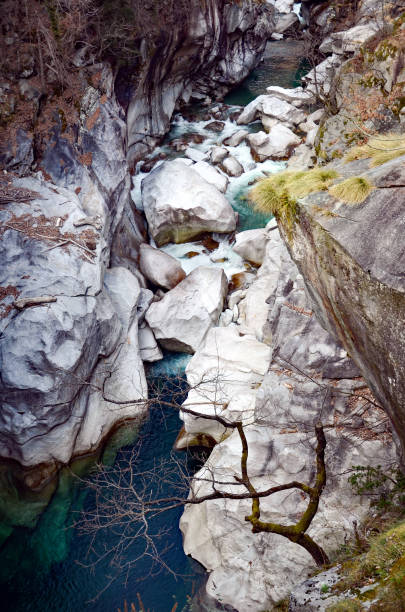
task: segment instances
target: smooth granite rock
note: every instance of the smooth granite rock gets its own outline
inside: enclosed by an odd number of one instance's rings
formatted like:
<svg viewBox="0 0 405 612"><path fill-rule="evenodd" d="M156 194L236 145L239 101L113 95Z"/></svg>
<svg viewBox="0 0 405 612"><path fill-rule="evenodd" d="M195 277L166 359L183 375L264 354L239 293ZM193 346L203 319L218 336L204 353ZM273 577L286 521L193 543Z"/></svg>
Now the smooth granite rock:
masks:
<svg viewBox="0 0 405 612"><path fill-rule="evenodd" d="M176 242L185 242L194 236L206 231L212 231L221 233L234 231L236 224L236 217L228 201L222 193L204 179L194 169L175 160L170 162L165 162L151 172L142 182L142 194L143 204L150 232L159 247L171 241Z"/></svg>
<svg viewBox="0 0 405 612"><path fill-rule="evenodd" d="M229 154L222 162L220 165L221 169L227 174L232 177L239 177L244 173L244 169L242 165L236 158Z"/></svg>
<svg viewBox="0 0 405 612"><path fill-rule="evenodd" d="M146 278L155 285L169 290L173 288L186 277L185 273L177 259L168 254L145 243L140 245L140 249L139 268Z"/></svg>
<svg viewBox="0 0 405 612"><path fill-rule="evenodd" d="M282 124L276 124L271 130L269 134L262 132L253 133L249 135L248 140L254 159L261 162L267 159L283 159L289 157L292 153L295 147L301 143L301 139L292 132L289 128Z"/></svg>
<svg viewBox="0 0 405 612"><path fill-rule="evenodd" d="M193 166L193 169L199 173L207 182L215 186L221 193L225 193L227 189L229 183L229 179L223 174L217 170L211 165L204 161L200 161Z"/></svg>
<svg viewBox="0 0 405 612"><path fill-rule="evenodd" d="M237 253L246 260L257 265L261 265L263 262L268 235L264 228L257 229L249 230L235 234L235 243L232 248Z"/></svg>
<svg viewBox="0 0 405 612"><path fill-rule="evenodd" d="M318 323L304 289L303 280L272 225L265 259L267 292L263 301L268 307L266 344L257 340L239 325L211 329L204 344L193 357L187 369L187 376L192 388L184 405L202 413L201 418L182 413L185 431L197 437L206 433L218 441L204 467L195 475L192 487L195 494L205 494L212 491L212 479L217 482L216 487L228 491L240 491L240 485L231 484L240 473L241 445L237 430L226 430L217 422L205 419L203 415L217 413L226 418L242 420L248 444L248 470L259 490L293 480L311 482L314 472L313 427L320 418L326 426L327 444L326 452L327 484L317 513L309 530L310 535L328 551L334 550L353 533L353 520L361 521L369 510L369 502L353 493L343 473L353 465L376 465L393 461L396 457L388 420L382 411L369 404L366 411L361 400L352 401L351 393L366 393L366 384L346 352ZM186 507L180 523L185 550L206 567L210 573L206 589L210 596L240 612L259 612L271 608L314 569L313 560L306 551L278 535L253 532L243 517L251 511L249 500L217 500ZM261 518L285 524L296 521L306 506L299 492L286 491L260 500ZM251 354L248 348L249 342L255 347ZM264 361L255 361L259 355L265 356ZM239 312L243 304L243 298L238 304Z"/></svg>
<svg viewBox="0 0 405 612"><path fill-rule="evenodd" d="M164 295L161 301L152 303L146 314L146 319L160 345L170 350L190 353L194 353L203 341L208 331L212 326L217 324L219 316L222 311L227 289L227 282L226 277L222 269L205 267L201 266L192 271L186 278L173 289Z"/></svg>

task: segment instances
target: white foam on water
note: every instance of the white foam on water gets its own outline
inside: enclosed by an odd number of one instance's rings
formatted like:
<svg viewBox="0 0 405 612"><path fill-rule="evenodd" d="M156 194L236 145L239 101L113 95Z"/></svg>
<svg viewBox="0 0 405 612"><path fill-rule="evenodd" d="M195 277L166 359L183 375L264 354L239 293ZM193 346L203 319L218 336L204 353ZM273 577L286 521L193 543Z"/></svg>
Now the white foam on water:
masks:
<svg viewBox="0 0 405 612"><path fill-rule="evenodd" d="M220 242L219 247L212 252L208 252L203 245L196 242L185 243L181 244L169 244L161 247L161 250L176 258L180 263L186 274L188 274L193 270L200 266L205 266L223 269L228 279L229 279L235 274L245 270L244 261L238 254L234 252L227 236L219 235L214 235L216 240ZM198 252L199 254L189 258L185 255L190 252ZM223 259L226 261L218 261Z"/></svg>
<svg viewBox="0 0 405 612"><path fill-rule="evenodd" d="M138 210L143 211L142 197L141 192L141 186L142 180L150 173L144 172L140 172L132 177L132 188L130 192L131 197L135 205Z"/></svg>
<svg viewBox="0 0 405 612"><path fill-rule="evenodd" d="M251 169L246 171L239 177L230 177L230 181L227 189L226 196L231 205L234 203L236 197L241 195L241 192L245 191L247 192L250 185L259 178L263 178L269 173L276 173L286 168L286 162L276 162L271 160L267 160L260 163L256 163ZM246 169L250 166L249 158L253 162L251 156L249 147L242 144L235 148L235 152L233 154L244 167Z"/></svg>
<svg viewBox="0 0 405 612"><path fill-rule="evenodd" d="M293 6L293 12L297 15L299 20L301 24L305 24L305 21L302 16L301 11L301 2L295 2Z"/></svg>
<svg viewBox="0 0 405 612"><path fill-rule="evenodd" d="M176 139L190 133L196 133L204 137L204 141L201 143L190 142L189 146L204 152L207 152L210 147L217 145L221 145L223 141L241 129L235 122L228 119L218 120L225 124L222 131L218 133L207 129L206 126L216 120L212 119L201 121L190 122L180 115L175 118L172 128L170 132L170 140Z"/></svg>

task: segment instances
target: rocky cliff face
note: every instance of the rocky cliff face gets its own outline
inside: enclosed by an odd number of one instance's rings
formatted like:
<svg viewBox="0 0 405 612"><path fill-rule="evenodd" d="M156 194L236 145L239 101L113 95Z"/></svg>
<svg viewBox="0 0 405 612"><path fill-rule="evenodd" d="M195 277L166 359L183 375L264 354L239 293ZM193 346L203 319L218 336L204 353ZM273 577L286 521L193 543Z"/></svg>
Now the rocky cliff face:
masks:
<svg viewBox="0 0 405 612"><path fill-rule="evenodd" d="M2 203L0 225L2 266L0 273L0 364L1 370L0 457L17 461L26 468L41 468L25 478L28 485L35 487L73 456L93 450L114 425L128 417L135 418L144 414L147 394L142 358L161 358L152 333L143 318L153 296L138 268L139 247L146 239L145 224L130 197L131 180L127 161L128 145L131 158L143 152L167 131L175 103L212 94L219 95L244 78L259 60L272 26L272 8L249 0L240 4L214 0L191 3L188 27L168 32L152 50L143 45L145 69L126 118L115 98L113 70L91 58L78 64L77 77L70 89L45 96L38 76L39 68L32 59L30 70L13 77L1 87L2 100L10 111L4 118L10 139L2 143L0 161L9 174L3 176L0 188ZM20 42L18 33L12 32L5 41L11 55Z"/></svg>
<svg viewBox="0 0 405 612"><path fill-rule="evenodd" d="M343 178L360 174L368 179L375 187L362 205L346 205L327 194L321 193L310 196L300 205L294 234L283 233L293 258L303 275L318 316L324 325L340 340L359 367L375 395L389 414L404 451L405 447L405 336L404 332L405 286L404 264L405 260L403 203L405 194L405 156L369 170L367 161L359 161L348 164L334 164Z"/></svg>
<svg viewBox="0 0 405 612"><path fill-rule="evenodd" d="M55 126L41 162L42 171L33 176L19 179L12 175L4 177L2 185L3 200L9 200L0 211L1 243L1 332L0 349L1 377L0 456L15 460L25 467L44 466L34 476L28 475L26 481L31 487L37 485L60 465L69 462L72 456L94 450L114 424L125 418L140 416L145 410L145 405L126 402L147 399L146 383L138 343L138 324L153 294L144 288L142 275L135 276L136 264L129 249L124 260L115 260L112 251L113 238L122 221L133 213L129 194L130 182L125 155L125 126L120 109L110 95L90 87L82 105L92 97L81 122L77 143L72 142ZM132 240L138 243L143 240L140 226L134 223ZM100 88L112 83L110 71L105 70ZM119 407L111 401L124 401Z"/></svg>
<svg viewBox="0 0 405 612"><path fill-rule="evenodd" d="M249 0L241 3L232 3L215 0L201 2L191 1L188 23L184 28L167 34L153 49L143 48L143 58L145 65L139 84L128 108L128 155L132 162L142 158L167 131L169 122L176 105L193 100L203 100L208 96L220 98L234 85L242 81L257 64L274 27L272 16L274 11L270 5Z"/></svg>

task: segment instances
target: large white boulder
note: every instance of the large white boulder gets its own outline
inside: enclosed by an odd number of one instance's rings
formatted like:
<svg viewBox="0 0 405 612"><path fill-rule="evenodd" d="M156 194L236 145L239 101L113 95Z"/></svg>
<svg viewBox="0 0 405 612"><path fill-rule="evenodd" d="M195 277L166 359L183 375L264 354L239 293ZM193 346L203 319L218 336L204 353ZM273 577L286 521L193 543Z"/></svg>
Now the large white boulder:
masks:
<svg viewBox="0 0 405 612"><path fill-rule="evenodd" d="M178 161L165 162L151 172L142 182L142 193L143 205L150 232L158 246L171 242L182 243L203 232L210 231L224 233L233 231L236 226L236 216L225 196L215 187L204 179L193 167L189 167Z"/></svg>
<svg viewBox="0 0 405 612"><path fill-rule="evenodd" d="M291 88L285 88L278 86L273 85L266 88L267 92L271 95L277 97L282 100L284 100L295 106L300 106L306 104L310 104L314 101L314 97L312 93L305 90L301 87Z"/></svg>
<svg viewBox="0 0 405 612"><path fill-rule="evenodd" d="M207 159L208 158L207 154L193 147L188 147L185 151L185 156L191 160L195 162L203 161Z"/></svg>
<svg viewBox="0 0 405 612"><path fill-rule="evenodd" d="M224 145L234 147L238 146L241 142L245 140L247 135L248 135L248 131L243 129L240 129L233 134L229 137L224 140L223 143Z"/></svg>
<svg viewBox="0 0 405 612"><path fill-rule="evenodd" d="M306 120L306 114L298 109L287 101L283 100L276 96L269 95L264 97L261 106L261 112L265 115L279 120L279 121L297 125Z"/></svg>
<svg viewBox="0 0 405 612"><path fill-rule="evenodd" d="M138 332L138 340L141 359L144 361L151 362L157 361L162 359L163 355L157 343L153 332L147 323L144 321L139 325Z"/></svg>
<svg viewBox="0 0 405 612"><path fill-rule="evenodd" d="M275 159L282 159L290 156L295 146L299 145L301 141L289 128L281 124L276 124L271 130L269 134L263 132L259 132L249 135L248 140L254 159L260 162L270 158Z"/></svg>
<svg viewBox="0 0 405 612"><path fill-rule="evenodd" d="M223 161L227 156L229 152L228 151L225 147L221 146L214 146L210 151L210 159L212 163L217 164Z"/></svg>
<svg viewBox="0 0 405 612"><path fill-rule="evenodd" d="M303 93L303 90L296 92L293 90L285 90L282 88L277 88L273 87L271 93L269 90L269 95L260 95L249 104L245 108L236 121L240 125L249 123L253 121L259 116L263 115L296 125L305 120L306 115L290 103L297 100L301 103L307 102L312 98L312 94Z"/></svg>
<svg viewBox="0 0 405 612"><path fill-rule="evenodd" d="M260 95L247 105L239 116L237 120L237 125L242 125L247 124L255 120L261 110L261 107L263 100L266 96L264 95Z"/></svg>
<svg viewBox="0 0 405 612"><path fill-rule="evenodd" d="M172 289L187 276L177 259L168 254L145 243L140 245L139 252L139 266L142 273L146 278L154 284L165 289Z"/></svg>
<svg viewBox="0 0 405 612"><path fill-rule="evenodd" d="M324 40L319 49L322 53L349 54L353 53L358 50L360 46L364 44L374 36L379 28L378 22L370 23L372 22L362 25L357 25L347 30L332 33Z"/></svg>
<svg viewBox="0 0 405 612"><path fill-rule="evenodd" d="M239 233L235 235L235 243L232 248L237 253L244 259L254 264L259 265L263 263L268 235L264 228L257 228L259 229L247 230Z"/></svg>
<svg viewBox="0 0 405 612"><path fill-rule="evenodd" d="M193 169L199 173L207 182L215 186L220 192L225 193L227 189L229 183L229 179L223 174L218 171L211 165L205 161L200 161L193 166Z"/></svg>
<svg viewBox="0 0 405 612"><path fill-rule="evenodd" d="M152 303L146 314L146 320L153 331L156 338L163 347L174 351L194 353L203 341L208 331L212 326L217 324L227 291L227 279L222 269L201 266L192 271L185 279L169 292L158 302Z"/></svg>

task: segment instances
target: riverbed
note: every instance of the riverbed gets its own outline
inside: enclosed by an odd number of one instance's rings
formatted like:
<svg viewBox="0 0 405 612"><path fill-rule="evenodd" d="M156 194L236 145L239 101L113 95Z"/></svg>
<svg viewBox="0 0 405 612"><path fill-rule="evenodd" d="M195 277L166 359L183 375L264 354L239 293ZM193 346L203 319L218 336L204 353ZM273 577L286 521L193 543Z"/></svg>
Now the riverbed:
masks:
<svg viewBox="0 0 405 612"><path fill-rule="evenodd" d="M118 430L97 457L84 459L61 471L57 484L53 483L40 495L23 496L20 488L9 478L6 466L2 468L0 496L2 500L3 521L0 527L0 575L3 609L16 612L97 611L124 610L124 599L141 610L141 600L146 610L161 612L189 610L189 600L204 581L205 573L199 565L184 555L178 523L181 512L178 508L160 517L152 529L170 528L158 542L158 551L173 573L157 566L148 556L142 555L139 562L126 573L119 573L119 568L110 566L111 555L107 554L100 560L98 554L92 550L92 535L81 536L73 526L80 518L81 511L92 512L96 506L94 493L83 483L97 460L116 466L124 463L136 444L142 444L137 469L143 472L164 459L169 469L177 461L191 469L198 468L198 462L179 452L174 460L170 452L181 425L176 412L164 413L156 406L146 423L140 425L132 424ZM247 104L271 83L287 87L296 86L305 67L294 42L288 54L288 43L269 43L265 59L243 84L228 95L224 102L229 110L223 131L219 134L207 128L211 120L203 118L215 105L200 110L192 120L179 114L174 117L171 130L157 154L164 152L171 158L176 157L169 145L172 140L190 133L202 136L192 146L202 153L209 147L220 142L239 128L231 117L233 108ZM239 216L238 231L264 226L269 219L253 212L245 198L249 185L257 178L282 169L285 163L268 161L256 165L246 144L241 144L231 152L246 170L241 177L231 178L226 195ZM221 266L229 278L245 269L244 261L231 250L231 242L227 237L214 236L218 243L217 248L208 250L199 241L182 245L168 245L163 249L179 259L187 273L199 265ZM164 377L183 375L189 356L168 354L163 361L150 368L148 373L150 384ZM101 542L97 539L97 547L113 550L118 536L114 529L101 532ZM123 564L138 556L142 550L143 542L137 539L124 552ZM132 192L136 205L141 206L140 183L145 173L140 172L135 178ZM163 488L162 493L170 495L169 489ZM249 129L261 129L259 124ZM190 251L198 254L189 258Z"/></svg>

